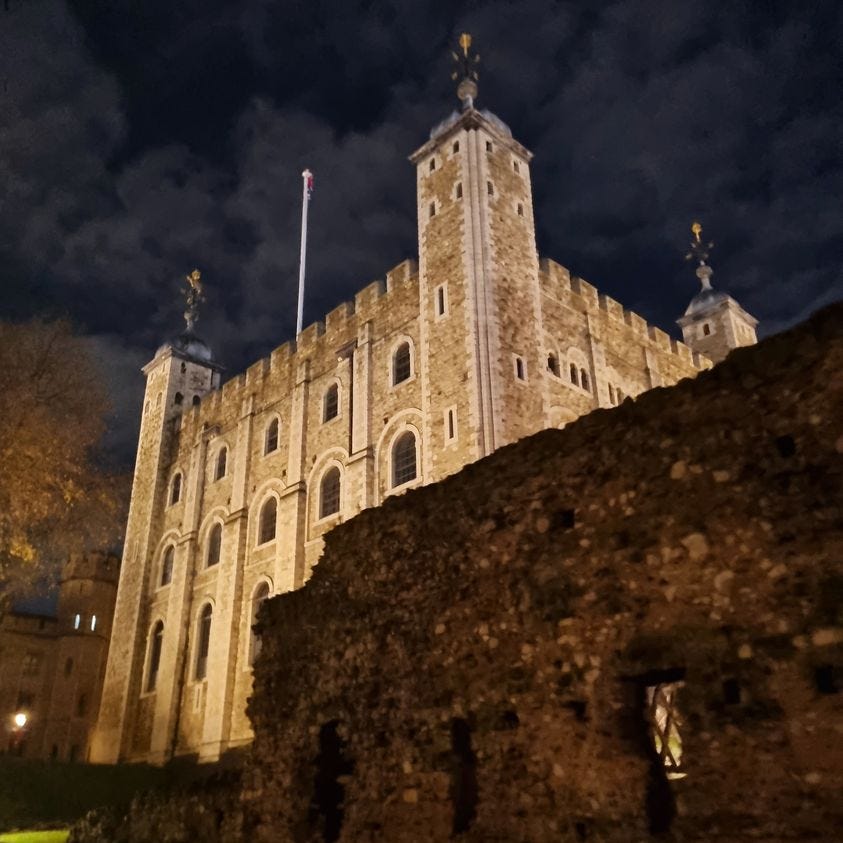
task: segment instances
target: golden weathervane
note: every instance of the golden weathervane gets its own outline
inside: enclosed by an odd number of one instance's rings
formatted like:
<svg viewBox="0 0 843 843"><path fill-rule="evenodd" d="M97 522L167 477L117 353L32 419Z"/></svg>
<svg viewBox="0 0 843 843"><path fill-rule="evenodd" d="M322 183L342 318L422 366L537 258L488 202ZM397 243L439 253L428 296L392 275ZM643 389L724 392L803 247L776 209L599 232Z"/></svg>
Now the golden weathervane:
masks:
<svg viewBox="0 0 843 843"><path fill-rule="evenodd" d="M471 53L472 37L469 33L462 33L458 41L462 54L452 51L452 57L456 65L451 75L453 81L460 80L457 90L457 94L465 108L472 108L473 100L477 95L477 82L479 74L476 68L480 60L479 55Z"/></svg>
<svg viewBox="0 0 843 843"><path fill-rule="evenodd" d="M186 308L184 312L184 317L186 324L188 333L192 332L198 319L198 314L199 306L205 299L201 281L201 274L198 269L194 269L191 273L184 277L188 286L183 292L186 303Z"/></svg>
<svg viewBox="0 0 843 843"><path fill-rule="evenodd" d="M697 260L700 266L705 265L714 246L714 241L706 243L701 240L702 226L700 222L694 221L691 226L691 230L693 238L690 244L690 251L685 257L686 260Z"/></svg>

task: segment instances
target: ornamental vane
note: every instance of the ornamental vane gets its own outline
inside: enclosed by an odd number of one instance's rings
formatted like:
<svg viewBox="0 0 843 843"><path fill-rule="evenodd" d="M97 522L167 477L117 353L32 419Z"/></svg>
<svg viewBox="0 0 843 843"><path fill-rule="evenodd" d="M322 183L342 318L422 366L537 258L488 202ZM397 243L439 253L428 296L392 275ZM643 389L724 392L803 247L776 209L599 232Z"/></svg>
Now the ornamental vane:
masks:
<svg viewBox="0 0 843 843"><path fill-rule="evenodd" d="M697 260L700 266L705 265L710 255L710 251L715 246L713 241L705 243L701 240L702 226L699 222L695 221L691 226L691 231L694 236L690 244L690 250L684 259L689 260Z"/></svg>
<svg viewBox="0 0 843 843"><path fill-rule="evenodd" d="M184 317L186 324L188 333L192 333L198 318L199 305L206 300L205 298L201 282L201 274L198 269L194 269L191 273L186 276L187 288L183 290L186 306L184 313Z"/></svg>
<svg viewBox="0 0 843 843"><path fill-rule="evenodd" d="M452 51L452 57L456 66L451 75L452 80L460 79L457 91L458 98L462 101L464 110L472 108L474 99L477 95L478 89L476 84L479 77L477 69L480 59L479 54L471 54L472 36L468 33L462 33L459 38L460 53Z"/></svg>

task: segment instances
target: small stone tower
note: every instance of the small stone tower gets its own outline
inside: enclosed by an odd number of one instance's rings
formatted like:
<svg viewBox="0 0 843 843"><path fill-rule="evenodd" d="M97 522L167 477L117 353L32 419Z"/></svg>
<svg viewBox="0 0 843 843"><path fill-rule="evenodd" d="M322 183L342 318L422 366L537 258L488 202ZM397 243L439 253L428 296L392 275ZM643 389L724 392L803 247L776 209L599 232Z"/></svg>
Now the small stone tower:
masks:
<svg viewBox="0 0 843 843"><path fill-rule="evenodd" d="M686 257L698 261L696 272L702 287L689 304L684 315L676 322L682 329L684 343L695 351L703 354L716 363L724 359L733 348L755 344L757 340L756 332L757 320L746 311L727 293L713 289L710 281L713 271L707 262L713 243L704 244L700 237L702 226L696 221L691 228L694 238L691 243L691 250Z"/></svg>
<svg viewBox="0 0 843 843"><path fill-rule="evenodd" d="M156 551L150 538L157 535L167 505L190 495L183 476L177 472L171 476L166 473L173 449L177 448L182 414L198 403L205 394L219 387L222 368L214 362L209 346L194 333L201 293L198 270L187 277L189 285L185 332L160 347L152 360L142 369L147 379L129 513L124 544L123 567L114 618L114 627L97 727L91 744L91 761L113 764L124 756L132 725L123 723L126 712L133 710L125 704L130 695L137 695L144 670L146 632L151 620L140 615L147 603L145 597L154 586ZM172 575L174 579L179 575L180 549L176 554Z"/></svg>
<svg viewBox="0 0 843 843"><path fill-rule="evenodd" d="M430 140L409 157L417 169L420 304L423 341L429 349L430 372L459 372L460 382L437 384L425 413L429 419L448 418L449 404L460 418L460 428L469 432L467 446L474 460L535 431L535 419L544 417L546 399L541 384L542 363L536 337L542 336L539 276L529 166L532 154L513 138L510 129L492 112L475 109L477 57L470 53L471 39L466 33L460 37L461 55L453 54L459 66L453 77L460 80L457 94L463 106L431 131ZM438 426L429 440L431 459L439 459ZM446 467L433 465L434 473Z"/></svg>

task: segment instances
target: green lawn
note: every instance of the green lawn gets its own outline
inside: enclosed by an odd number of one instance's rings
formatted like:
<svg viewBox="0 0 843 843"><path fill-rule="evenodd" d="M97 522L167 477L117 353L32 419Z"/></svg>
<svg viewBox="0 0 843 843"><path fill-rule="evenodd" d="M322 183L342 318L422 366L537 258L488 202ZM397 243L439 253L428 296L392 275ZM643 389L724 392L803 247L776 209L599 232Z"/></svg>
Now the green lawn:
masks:
<svg viewBox="0 0 843 843"><path fill-rule="evenodd" d="M0 834L0 843L65 843L69 835L69 830L50 830L48 831L29 831Z"/></svg>

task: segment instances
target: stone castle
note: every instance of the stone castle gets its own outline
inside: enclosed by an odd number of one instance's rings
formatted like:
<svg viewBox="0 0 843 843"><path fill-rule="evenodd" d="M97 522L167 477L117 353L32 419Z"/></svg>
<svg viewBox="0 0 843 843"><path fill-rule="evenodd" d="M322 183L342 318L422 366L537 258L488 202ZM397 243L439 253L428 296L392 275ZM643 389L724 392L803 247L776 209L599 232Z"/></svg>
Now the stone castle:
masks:
<svg viewBox="0 0 843 843"><path fill-rule="evenodd" d="M0 751L27 758L41 758L64 761L83 761L88 758L89 740L97 715L103 683L119 573L119 558L109 554L92 553L71 557L62 568L56 613L48 615L13 611L0 618L0 710L3 714L3 742Z"/></svg>
<svg viewBox="0 0 843 843"><path fill-rule="evenodd" d="M462 109L434 128L428 141L410 156L417 176L418 263L408 259L296 337L221 386L221 369L207 345L190 330L160 347L144 371L147 381L111 648L91 758L95 761L144 760L159 764L172 756L194 754L209 761L253 738L245 706L252 688L252 663L261 643L251 630L257 609L267 596L301 588L321 556L324 534L341 522L413 487L436 482L524 437L698 373L738 346L755 343L755 320L727 295L712 289L704 249L697 255L702 288L680 321L685 343L677 342L560 265L537 256L530 173L531 155L497 116L475 107L476 85L468 75L459 86Z"/></svg>

